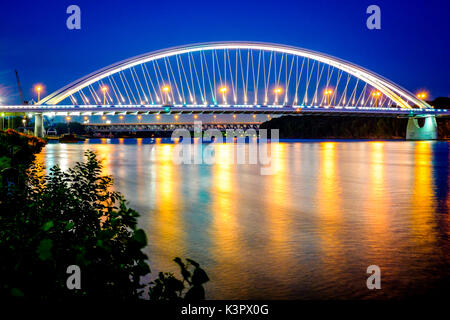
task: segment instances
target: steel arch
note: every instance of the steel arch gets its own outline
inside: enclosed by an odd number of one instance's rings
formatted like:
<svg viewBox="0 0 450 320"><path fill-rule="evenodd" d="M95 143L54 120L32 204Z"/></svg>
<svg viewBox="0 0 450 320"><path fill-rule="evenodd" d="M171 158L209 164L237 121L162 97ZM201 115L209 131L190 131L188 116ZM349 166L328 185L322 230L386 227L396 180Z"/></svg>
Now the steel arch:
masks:
<svg viewBox="0 0 450 320"><path fill-rule="evenodd" d="M270 51L294 55L311 59L316 60L344 71L369 84L381 92L395 102L401 107L406 108L411 108L410 103L418 106L422 108L433 108L427 103L419 99L412 93L391 81L367 69L347 61L322 53L302 48L271 43L257 42L251 42L231 41L229 42L214 42L180 46L160 50L147 53L118 62L96 71L81 78L52 93L41 100L37 105L53 105L57 104L79 90L106 77L118 72L143 63L185 53L210 50L233 49L249 49Z"/></svg>

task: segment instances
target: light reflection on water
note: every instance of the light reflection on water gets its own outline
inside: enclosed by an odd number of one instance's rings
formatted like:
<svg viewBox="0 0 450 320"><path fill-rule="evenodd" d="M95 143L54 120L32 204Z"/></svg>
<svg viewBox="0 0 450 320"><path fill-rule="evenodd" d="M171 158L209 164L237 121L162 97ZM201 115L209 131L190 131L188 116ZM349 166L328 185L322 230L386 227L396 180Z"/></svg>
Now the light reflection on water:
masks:
<svg viewBox="0 0 450 320"><path fill-rule="evenodd" d="M258 165L235 165L227 162L210 165L175 165L172 161L174 145L161 143L149 144L147 139L106 139L76 144L49 144L37 158L48 167L58 164L65 169L82 160L84 151L90 149L97 152L104 165L103 173L113 175L116 189L122 192L133 207L141 213L140 226L146 230L149 240L148 252L152 271L178 271L172 260L175 256L188 257L200 262L212 279L207 286L207 297L219 299L308 298L340 298L403 297L412 292L434 286L436 281L448 280L448 268L450 264L449 171L450 144L445 142L363 141L309 141L284 143L274 146L271 155L276 174L262 176ZM375 292L366 289L366 267L373 264L380 266L382 271L382 290ZM235 144L216 144L215 148L216 158L227 159L233 157Z"/></svg>

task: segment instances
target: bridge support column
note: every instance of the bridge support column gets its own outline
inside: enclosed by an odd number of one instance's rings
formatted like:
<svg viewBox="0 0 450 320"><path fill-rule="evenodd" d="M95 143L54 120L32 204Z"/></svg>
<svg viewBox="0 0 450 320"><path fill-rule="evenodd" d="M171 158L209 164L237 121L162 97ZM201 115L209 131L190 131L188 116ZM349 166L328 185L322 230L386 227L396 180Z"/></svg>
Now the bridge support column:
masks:
<svg viewBox="0 0 450 320"><path fill-rule="evenodd" d="M406 140L433 140L437 139L437 124L435 116L428 116L424 117L425 121L423 127L420 127L417 117L412 117L408 119L407 129L406 136Z"/></svg>
<svg viewBox="0 0 450 320"><path fill-rule="evenodd" d="M41 113L35 113L34 131L34 135L38 137L44 137L44 131L43 118L43 114Z"/></svg>

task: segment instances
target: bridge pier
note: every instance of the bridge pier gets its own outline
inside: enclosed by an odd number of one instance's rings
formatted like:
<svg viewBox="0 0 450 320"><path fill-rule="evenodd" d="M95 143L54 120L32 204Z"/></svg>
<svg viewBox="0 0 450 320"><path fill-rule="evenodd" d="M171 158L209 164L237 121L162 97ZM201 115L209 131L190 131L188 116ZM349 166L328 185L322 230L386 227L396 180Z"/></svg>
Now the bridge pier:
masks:
<svg viewBox="0 0 450 320"><path fill-rule="evenodd" d="M437 124L435 116L426 116L423 117L425 121L423 127L420 127L418 121L419 117L410 117L408 120L406 136L406 140L437 140Z"/></svg>
<svg viewBox="0 0 450 320"><path fill-rule="evenodd" d="M43 114L41 113L35 113L34 131L34 135L41 138L44 137L44 131L43 118Z"/></svg>

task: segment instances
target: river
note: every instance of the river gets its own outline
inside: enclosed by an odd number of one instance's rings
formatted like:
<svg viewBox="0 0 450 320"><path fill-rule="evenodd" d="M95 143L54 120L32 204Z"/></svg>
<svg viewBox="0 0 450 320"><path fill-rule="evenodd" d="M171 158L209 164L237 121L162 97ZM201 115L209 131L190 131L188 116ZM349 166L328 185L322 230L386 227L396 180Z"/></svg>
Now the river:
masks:
<svg viewBox="0 0 450 320"><path fill-rule="evenodd" d="M285 141L273 146L270 158L275 169L273 174L263 175L259 164L234 164L222 162L214 164L176 164L172 161L175 145L149 139L93 139L77 144L48 144L37 159L48 167L58 164L65 169L82 160L84 151L89 149L97 152L104 165L103 172L114 177L114 188L124 194L130 206L140 212L139 226L147 232L149 244L146 249L154 277L160 271L177 272L177 267L172 261L173 257L191 258L199 262L212 280L206 285L207 299L341 299L402 298L415 293L425 292L448 280L450 261L449 173L450 165L450 142L366 141L325 141L319 140ZM366 285L368 265L378 265L381 271L381 290L368 290ZM215 156L221 159L231 158L236 144L214 144Z"/></svg>

